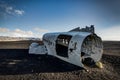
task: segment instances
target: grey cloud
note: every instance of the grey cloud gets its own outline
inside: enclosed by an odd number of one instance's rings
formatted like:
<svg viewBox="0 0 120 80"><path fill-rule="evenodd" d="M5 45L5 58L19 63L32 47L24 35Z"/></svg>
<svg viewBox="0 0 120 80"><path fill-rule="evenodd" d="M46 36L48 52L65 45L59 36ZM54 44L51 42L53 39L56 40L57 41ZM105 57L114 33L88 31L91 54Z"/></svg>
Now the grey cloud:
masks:
<svg viewBox="0 0 120 80"><path fill-rule="evenodd" d="M18 15L23 15L24 13L24 11L22 10L16 10L18 9L14 10L14 12Z"/></svg>
<svg viewBox="0 0 120 80"><path fill-rule="evenodd" d="M10 30L6 28L0 28L0 32L9 32Z"/></svg>
<svg viewBox="0 0 120 80"><path fill-rule="evenodd" d="M3 19L7 17L8 16L22 16L23 15L25 11L24 10L15 8L14 6L5 2L1 2L0 0L0 18Z"/></svg>

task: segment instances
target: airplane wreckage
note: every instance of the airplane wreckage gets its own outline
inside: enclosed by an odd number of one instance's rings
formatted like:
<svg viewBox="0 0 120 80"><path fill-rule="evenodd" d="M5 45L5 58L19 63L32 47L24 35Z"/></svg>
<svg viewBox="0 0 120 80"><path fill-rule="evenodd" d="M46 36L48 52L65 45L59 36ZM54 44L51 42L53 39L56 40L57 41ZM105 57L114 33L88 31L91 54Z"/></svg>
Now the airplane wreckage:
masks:
<svg viewBox="0 0 120 80"><path fill-rule="evenodd" d="M39 43L32 43L29 48L29 54L45 54L54 56L62 60L72 64L76 65L85 69L86 64L96 64L99 68L103 68L102 63L101 64L100 60L102 56L103 50L103 46L101 38L95 34L94 30L94 26L92 24L90 27L82 28L80 29L79 27L74 29L67 32L50 33L47 33L43 35L43 43L45 44L41 45L37 44Z"/></svg>

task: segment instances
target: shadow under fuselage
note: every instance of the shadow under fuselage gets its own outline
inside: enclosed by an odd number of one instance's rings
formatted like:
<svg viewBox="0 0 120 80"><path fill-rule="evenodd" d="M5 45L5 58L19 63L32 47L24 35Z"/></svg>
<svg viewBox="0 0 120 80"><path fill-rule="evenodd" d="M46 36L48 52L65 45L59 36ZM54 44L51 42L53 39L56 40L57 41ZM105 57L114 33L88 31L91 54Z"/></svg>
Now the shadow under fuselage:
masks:
<svg viewBox="0 0 120 80"><path fill-rule="evenodd" d="M32 55L28 54L28 49L0 49L0 75L10 75L23 74L38 73L43 73L48 72L46 73L53 72L65 72L79 70L83 69L79 67L66 62L59 59L55 57L47 55Z"/></svg>

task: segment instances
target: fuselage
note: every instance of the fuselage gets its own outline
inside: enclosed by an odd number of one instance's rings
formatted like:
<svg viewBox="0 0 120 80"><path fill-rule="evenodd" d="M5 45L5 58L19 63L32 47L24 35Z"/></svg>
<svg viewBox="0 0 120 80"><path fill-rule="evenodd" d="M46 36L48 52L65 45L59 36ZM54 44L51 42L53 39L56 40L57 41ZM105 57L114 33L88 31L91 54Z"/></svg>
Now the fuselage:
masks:
<svg viewBox="0 0 120 80"><path fill-rule="evenodd" d="M43 39L44 44L47 50L48 55L51 55L61 59L65 61L81 67L84 67L84 64L85 60L89 59L89 58L95 62L99 61L101 58L103 51L103 47L101 38L99 37L95 34L88 32L61 32L59 33L48 33L44 34Z"/></svg>

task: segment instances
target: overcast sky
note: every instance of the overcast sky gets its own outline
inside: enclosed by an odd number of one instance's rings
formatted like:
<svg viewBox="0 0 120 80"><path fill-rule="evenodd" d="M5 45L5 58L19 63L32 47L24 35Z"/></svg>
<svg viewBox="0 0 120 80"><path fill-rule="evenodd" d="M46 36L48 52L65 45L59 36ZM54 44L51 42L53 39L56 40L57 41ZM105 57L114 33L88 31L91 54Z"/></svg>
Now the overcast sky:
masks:
<svg viewBox="0 0 120 80"><path fill-rule="evenodd" d="M120 16L120 0L0 0L0 35L3 36L7 36L26 37L42 37L43 34L49 32L59 32L68 31L74 28L79 27L83 27L93 25L95 25L95 29L97 34L102 37L103 40L120 40Z"/></svg>

